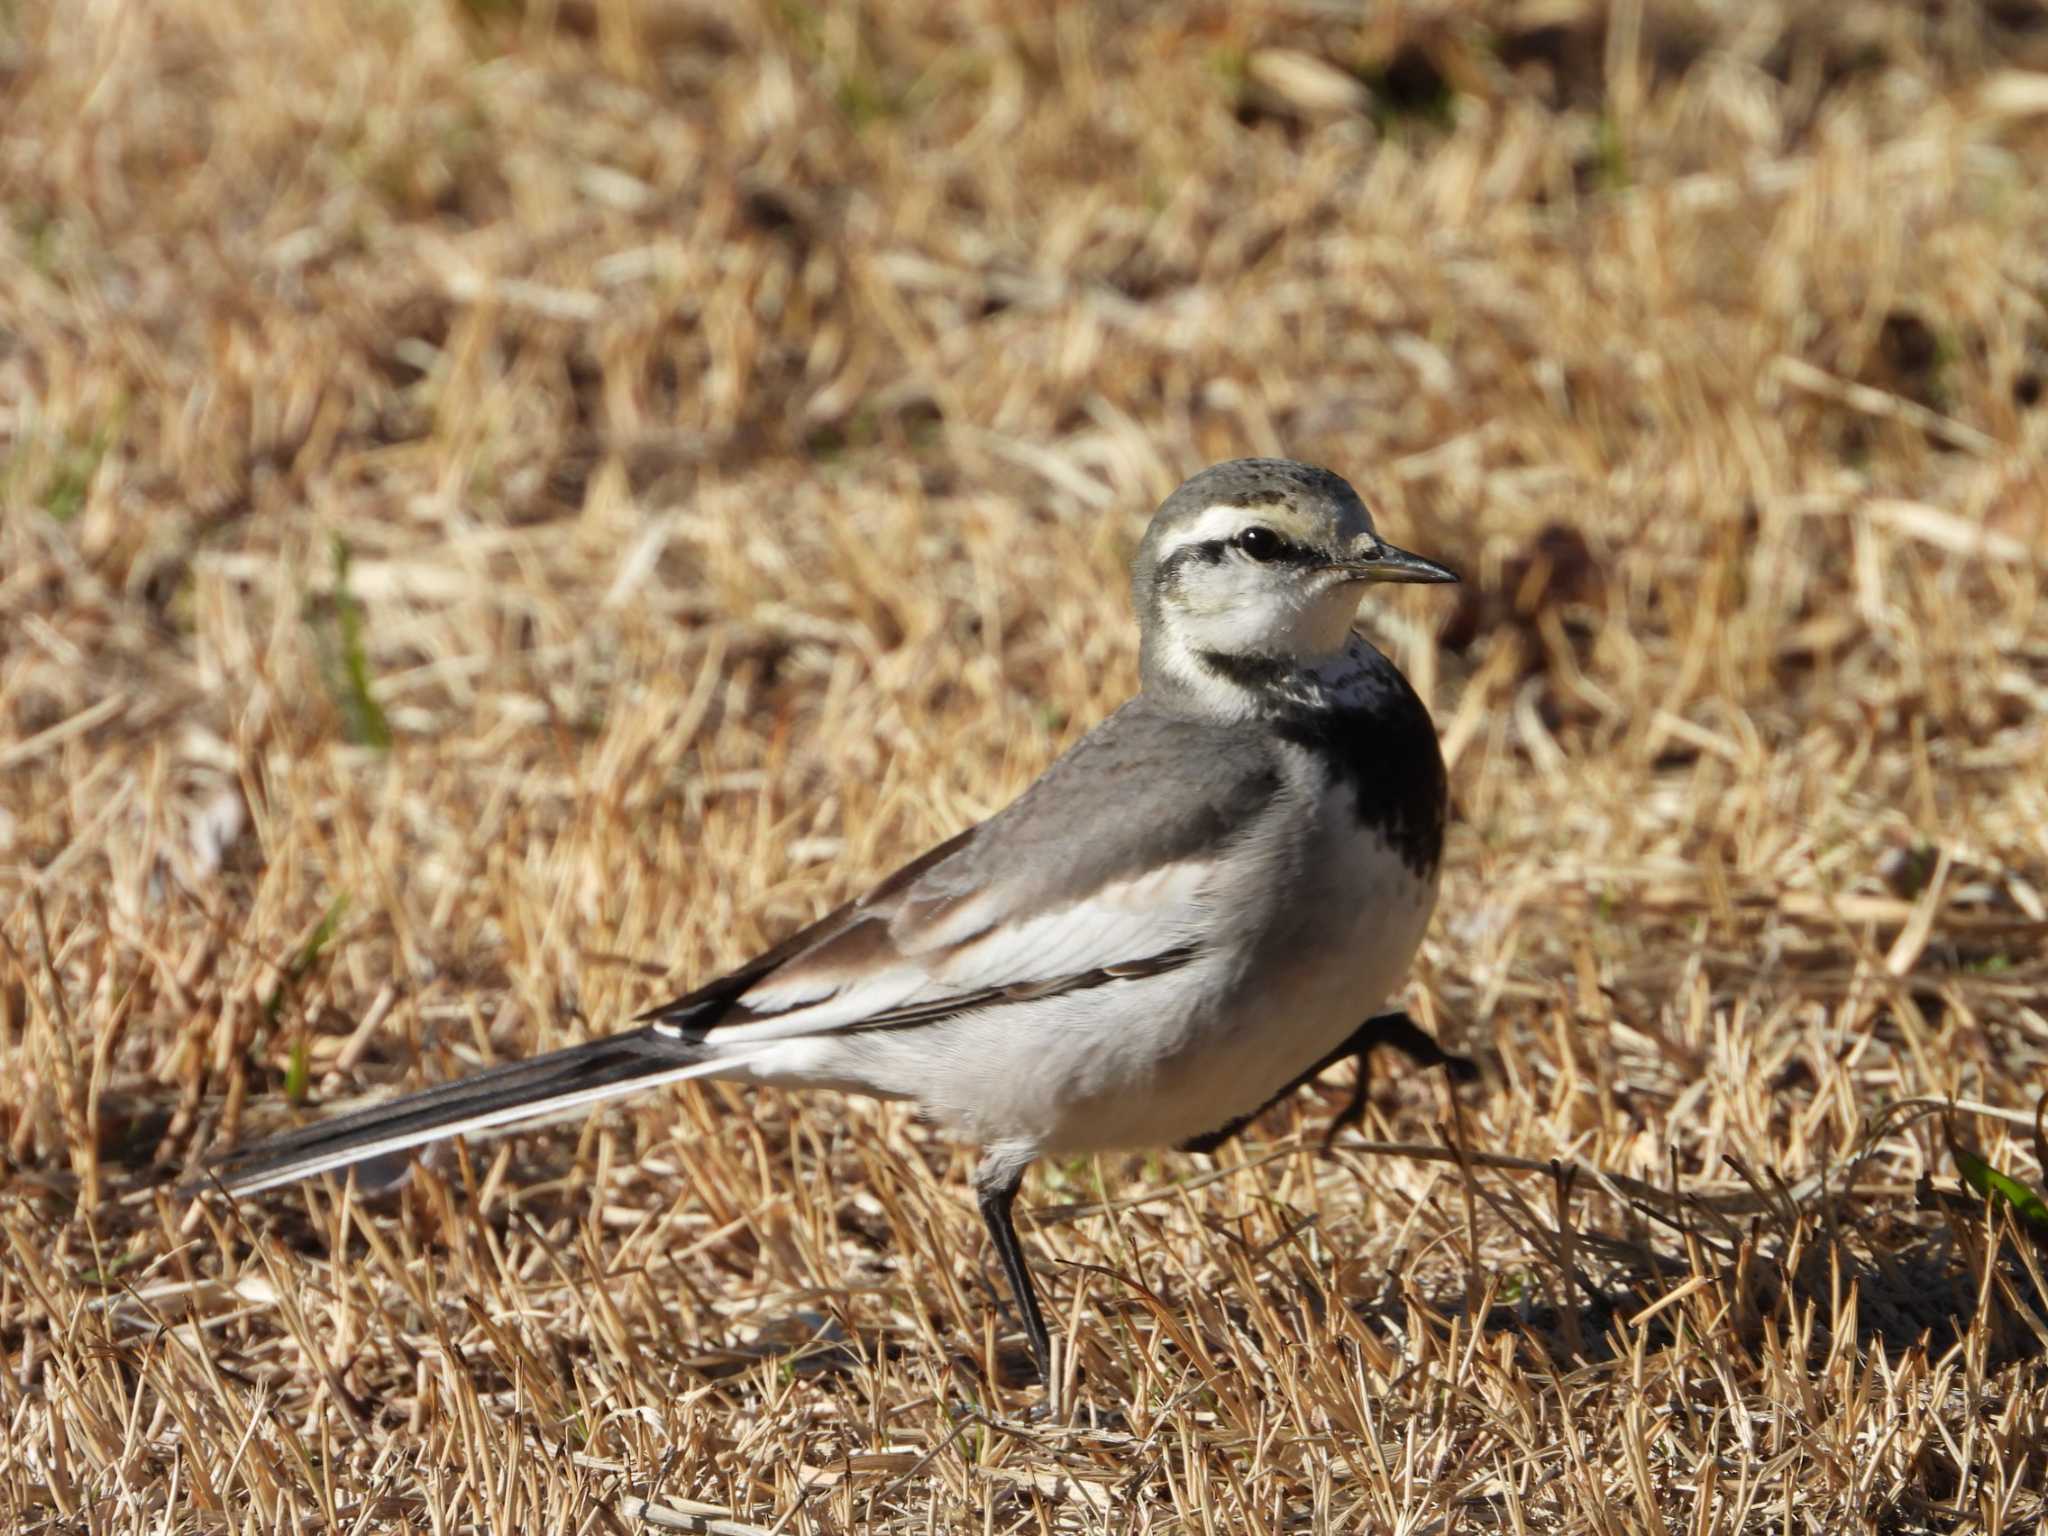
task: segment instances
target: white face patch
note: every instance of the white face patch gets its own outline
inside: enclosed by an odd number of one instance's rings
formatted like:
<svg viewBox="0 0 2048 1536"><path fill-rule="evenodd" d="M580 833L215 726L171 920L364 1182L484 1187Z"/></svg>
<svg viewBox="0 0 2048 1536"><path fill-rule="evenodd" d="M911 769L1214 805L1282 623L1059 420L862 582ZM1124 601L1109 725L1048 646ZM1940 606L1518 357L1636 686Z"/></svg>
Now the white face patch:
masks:
<svg viewBox="0 0 2048 1536"><path fill-rule="evenodd" d="M1260 563L1233 556L1213 564L1185 564L1159 615L1165 631L1194 651L1213 651L1231 655L1257 655L1306 663L1340 652L1356 615L1359 585L1318 576L1291 565Z"/></svg>

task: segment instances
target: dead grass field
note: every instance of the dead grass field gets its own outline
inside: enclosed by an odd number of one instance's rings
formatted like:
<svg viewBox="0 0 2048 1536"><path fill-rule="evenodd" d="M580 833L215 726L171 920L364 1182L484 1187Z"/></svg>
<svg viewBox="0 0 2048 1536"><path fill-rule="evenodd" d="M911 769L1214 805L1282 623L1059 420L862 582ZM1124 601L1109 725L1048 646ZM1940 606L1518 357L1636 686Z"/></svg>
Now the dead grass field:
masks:
<svg viewBox="0 0 2048 1536"><path fill-rule="evenodd" d="M2034 5L1587 4L1195 7L441 0L6 0L0 26L0 1521L26 1531L1423 1532L2023 1531L2048 1510L2048 1286L2018 1218L1961 1193L1939 1110L1996 1167L2039 1181L2032 1105L2048 1081L2048 13ZM1435 708L1455 780L1448 881L1408 1005L1492 1070L1468 1090L1386 1065L1364 1135L1316 1152L1336 1095L1303 1095L1226 1153L1040 1168L1019 1214L1077 1367L1071 1423L1039 1423L957 1152L889 1107L693 1090L445 1156L400 1191L350 1203L323 1186L193 1211L159 1184L220 1142L593 1032L747 954L1013 794L1134 683L1124 562L1150 509L1187 471L1244 452L1311 458L1352 477L1395 539L1465 569L1458 593L1407 593L1368 614Z"/></svg>

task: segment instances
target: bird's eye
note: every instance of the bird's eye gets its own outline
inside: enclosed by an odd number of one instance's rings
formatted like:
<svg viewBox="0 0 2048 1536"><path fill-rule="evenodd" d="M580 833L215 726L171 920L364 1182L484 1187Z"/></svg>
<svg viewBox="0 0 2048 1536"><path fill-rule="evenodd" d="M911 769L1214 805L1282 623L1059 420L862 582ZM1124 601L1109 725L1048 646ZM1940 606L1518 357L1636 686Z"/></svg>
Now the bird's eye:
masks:
<svg viewBox="0 0 2048 1536"><path fill-rule="evenodd" d="M1284 549L1284 541L1270 529L1262 526L1252 526L1241 531L1234 540L1237 547L1254 560L1269 561L1279 556Z"/></svg>

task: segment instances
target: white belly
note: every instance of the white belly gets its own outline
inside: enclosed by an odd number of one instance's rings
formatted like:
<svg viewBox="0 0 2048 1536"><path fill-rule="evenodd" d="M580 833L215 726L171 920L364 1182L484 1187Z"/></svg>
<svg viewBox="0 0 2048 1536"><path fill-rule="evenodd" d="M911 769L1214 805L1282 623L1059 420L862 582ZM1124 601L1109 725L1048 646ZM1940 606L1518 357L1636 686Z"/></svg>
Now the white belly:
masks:
<svg viewBox="0 0 2048 1536"><path fill-rule="evenodd" d="M1231 972L1205 963L1154 981L1181 981L1176 996L1159 998L1164 1010L1183 1009L1188 1026L1180 1049L1068 1098L1042 1141L1044 1151L1069 1152L1177 1145L1255 1110L1384 1007L1405 976L1433 911L1437 881L1417 879L1374 838L1356 857L1330 862L1331 879L1307 884L1278 928Z"/></svg>

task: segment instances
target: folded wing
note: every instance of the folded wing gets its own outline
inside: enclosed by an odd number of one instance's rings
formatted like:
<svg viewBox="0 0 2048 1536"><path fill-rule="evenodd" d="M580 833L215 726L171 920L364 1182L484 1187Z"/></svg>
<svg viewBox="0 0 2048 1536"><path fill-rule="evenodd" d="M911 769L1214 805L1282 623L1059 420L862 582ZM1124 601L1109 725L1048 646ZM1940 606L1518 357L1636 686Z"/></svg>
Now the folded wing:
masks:
<svg viewBox="0 0 2048 1536"><path fill-rule="evenodd" d="M1211 931L1224 859L1240 838L1257 835L1262 811L1281 788L1273 761L1237 735L1166 714L1140 697L1085 739L1004 812L920 859L742 971L641 1017L724 1055L754 1044L834 1031L902 1028L993 1003L1097 985L1186 963Z"/></svg>
<svg viewBox="0 0 2048 1536"><path fill-rule="evenodd" d="M748 1045L838 1031L903 1028L995 1003L1094 986L1123 977L1151 974L1183 963L1199 951L1207 895L1215 872L1212 858L1190 858L1151 868L1029 911L995 887L945 901L920 900L920 882L883 888L816 925L772 965L740 974L640 1016L680 1038L712 1048L723 1058L743 1053Z"/></svg>

